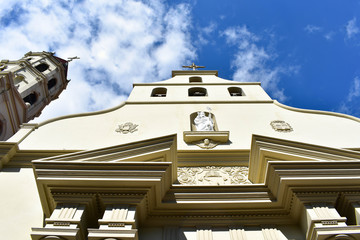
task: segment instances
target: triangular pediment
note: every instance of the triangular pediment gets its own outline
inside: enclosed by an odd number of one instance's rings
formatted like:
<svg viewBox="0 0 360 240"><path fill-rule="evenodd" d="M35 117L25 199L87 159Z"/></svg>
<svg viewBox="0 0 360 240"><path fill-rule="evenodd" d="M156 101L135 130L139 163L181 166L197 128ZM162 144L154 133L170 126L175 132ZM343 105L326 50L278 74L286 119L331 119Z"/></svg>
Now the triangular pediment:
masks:
<svg viewBox="0 0 360 240"><path fill-rule="evenodd" d="M172 162L176 164L176 135L171 135L162 137L151 139L130 143L114 146L92 150L87 150L53 157L45 158L33 161L34 164L39 163L46 162L48 163L53 162L76 163L109 163L132 162Z"/></svg>
<svg viewBox="0 0 360 240"><path fill-rule="evenodd" d="M254 183L264 183L266 177L268 162L271 161L290 161L296 164L296 162L312 161L317 162L342 161L360 161L360 153L358 152L349 150L316 145L298 142L258 135L253 135L252 140L249 163L249 180Z"/></svg>

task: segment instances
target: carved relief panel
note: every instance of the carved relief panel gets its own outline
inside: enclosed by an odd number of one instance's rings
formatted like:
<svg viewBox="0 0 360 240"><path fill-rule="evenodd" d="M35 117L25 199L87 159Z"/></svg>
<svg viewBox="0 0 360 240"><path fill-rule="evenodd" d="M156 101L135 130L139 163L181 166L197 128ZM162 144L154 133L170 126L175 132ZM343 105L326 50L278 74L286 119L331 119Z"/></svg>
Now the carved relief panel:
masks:
<svg viewBox="0 0 360 240"><path fill-rule="evenodd" d="M209 166L204 167L178 167L178 180L180 184L187 185L215 185L236 184L252 184L248 179L248 167L227 167Z"/></svg>

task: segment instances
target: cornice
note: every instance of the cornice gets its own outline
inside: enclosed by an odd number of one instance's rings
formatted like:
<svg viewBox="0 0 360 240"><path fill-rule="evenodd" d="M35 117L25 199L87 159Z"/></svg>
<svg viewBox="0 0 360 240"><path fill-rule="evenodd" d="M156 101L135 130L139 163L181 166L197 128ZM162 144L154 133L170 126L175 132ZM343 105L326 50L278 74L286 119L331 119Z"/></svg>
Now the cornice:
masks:
<svg viewBox="0 0 360 240"><path fill-rule="evenodd" d="M122 103L114 107L108 109L97 111L84 113L76 114L72 114L49 119L38 124L38 127L40 127L50 123L53 122L61 120L73 118L77 117L81 117L97 115L106 113L114 111L121 108L125 105L126 102L122 102Z"/></svg>
<svg viewBox="0 0 360 240"><path fill-rule="evenodd" d="M182 70L176 70L172 71L172 77L179 75L196 75L194 76L203 75L213 75L218 76L218 71L216 70L199 70L195 71L189 70L186 71Z"/></svg>
<svg viewBox="0 0 360 240"><path fill-rule="evenodd" d="M207 99L209 100L201 99L202 100L198 99L196 100L173 101L155 101L157 100L149 101L135 101L137 100L130 101L126 101L126 104L137 104L141 105L152 104L163 104L161 105L168 104L198 104L205 103L210 104L208 103L215 104L271 104L275 101L273 100L234 100L232 99L231 101L227 100L213 100Z"/></svg>
<svg viewBox="0 0 360 240"><path fill-rule="evenodd" d="M16 153L19 150L18 145L17 143L13 142L0 142L0 170L7 164Z"/></svg>
<svg viewBox="0 0 360 240"><path fill-rule="evenodd" d="M253 135L251 147L249 166L249 180L254 183L264 183L266 176L267 163L271 161L315 161L319 162L324 161L356 161L360 163L360 153L355 151L333 148L298 142L257 135Z"/></svg>
<svg viewBox="0 0 360 240"><path fill-rule="evenodd" d="M181 218L198 219L203 223L219 220L217 224L228 224L226 217L231 216L239 216L238 221L244 223L241 217L249 218L250 222L257 223L266 216L280 216L275 218L281 222L292 221L293 216L306 196L308 202L328 200L332 203L336 203L343 192L355 192L360 191L360 163L357 159L359 153L348 150L328 148L319 146L260 136L254 136L251 152L256 154L252 155L250 167L264 169L263 176L264 181L256 184L246 185L241 184L213 186L184 186L176 184L176 173L177 157L182 154L186 156L190 152L182 151L176 152L176 135L171 135L146 141L75 153L33 161L35 173L40 195L43 205L49 204L53 199L75 201L77 193L84 193L85 198L90 195L96 196L98 205L115 200L124 203L130 203L138 206L142 221L147 222L150 216L162 218L171 214L180 222ZM232 152L240 156L247 152ZM221 151L214 151L214 154L221 154ZM332 195L331 199L323 197ZM49 205L47 215L52 207ZM166 157L158 157L159 153ZM164 162L156 162L162 158ZM125 157L124 152L129 153Z"/></svg>
<svg viewBox="0 0 360 240"><path fill-rule="evenodd" d="M314 110L302 109L289 106L282 104L275 100L274 99L274 104L282 108L292 111L304 113L317 114L333 116L345 118L359 122L360 122L360 119L356 117L345 114L333 112L327 111Z"/></svg>
<svg viewBox="0 0 360 240"><path fill-rule="evenodd" d="M187 86L192 87L197 85L202 86L206 85L207 86L229 85L261 85L261 83L259 82L239 82L234 81L230 82L221 82L211 83L203 82L187 83L183 83L165 82L161 82L143 83L135 83L134 82L133 87L138 86Z"/></svg>

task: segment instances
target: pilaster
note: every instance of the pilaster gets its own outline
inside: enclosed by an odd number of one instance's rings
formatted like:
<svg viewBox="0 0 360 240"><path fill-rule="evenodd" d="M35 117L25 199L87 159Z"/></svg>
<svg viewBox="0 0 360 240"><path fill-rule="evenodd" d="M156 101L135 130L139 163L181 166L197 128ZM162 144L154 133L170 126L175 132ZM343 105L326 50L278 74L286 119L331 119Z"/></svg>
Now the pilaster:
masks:
<svg viewBox="0 0 360 240"><path fill-rule="evenodd" d="M50 217L45 219L46 224L44 228L32 228L31 238L34 240L43 239L43 237L63 237L69 240L80 240L84 239L87 233L86 226L85 206L77 204L57 204L59 205L55 208Z"/></svg>
<svg viewBox="0 0 360 240"><path fill-rule="evenodd" d="M279 240L280 238L278 232L279 231L275 228L263 228L262 231L264 240Z"/></svg>
<svg viewBox="0 0 360 240"><path fill-rule="evenodd" d="M129 240L137 240L138 238L136 222L136 207L127 205L107 205L102 219L99 219L99 229L88 229L89 234L88 235L88 240L96 240L100 239L109 238Z"/></svg>
<svg viewBox="0 0 360 240"><path fill-rule="evenodd" d="M230 239L233 240L247 240L246 233L244 229L239 227L230 227L229 229Z"/></svg>
<svg viewBox="0 0 360 240"><path fill-rule="evenodd" d="M348 226L346 222L347 218L341 216L335 207L336 202L339 198L339 194L334 192L335 193L297 193L296 195L302 204L302 222L304 231L306 231L306 240L338 239L339 236L348 237L343 239L351 239L356 236L357 238L360 237L360 226Z"/></svg>
<svg viewBox="0 0 360 240"><path fill-rule="evenodd" d="M205 227L201 227L197 229L196 238L198 240L213 240L212 232L211 228Z"/></svg>

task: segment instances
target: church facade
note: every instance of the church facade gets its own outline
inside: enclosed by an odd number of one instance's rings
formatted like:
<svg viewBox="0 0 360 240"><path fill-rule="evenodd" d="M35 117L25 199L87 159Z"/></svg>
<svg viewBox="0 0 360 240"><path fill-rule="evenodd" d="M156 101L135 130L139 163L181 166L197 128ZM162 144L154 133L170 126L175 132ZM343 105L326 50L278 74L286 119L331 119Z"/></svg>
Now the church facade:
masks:
<svg viewBox="0 0 360 240"><path fill-rule="evenodd" d="M0 190L3 196L0 200L0 239L66 239L70 240L159 239L237 240L252 239L267 240L360 239L360 119L337 113L298 109L283 105L270 98L258 83L241 83L218 78L218 71L172 71L172 78L161 82L135 84L128 100L116 107L98 112L59 117L37 124L24 124L16 134L6 141L0 142L1 153Z"/></svg>

